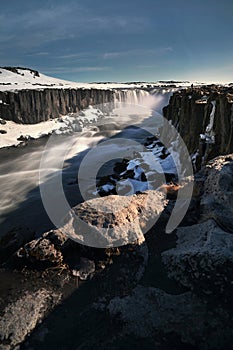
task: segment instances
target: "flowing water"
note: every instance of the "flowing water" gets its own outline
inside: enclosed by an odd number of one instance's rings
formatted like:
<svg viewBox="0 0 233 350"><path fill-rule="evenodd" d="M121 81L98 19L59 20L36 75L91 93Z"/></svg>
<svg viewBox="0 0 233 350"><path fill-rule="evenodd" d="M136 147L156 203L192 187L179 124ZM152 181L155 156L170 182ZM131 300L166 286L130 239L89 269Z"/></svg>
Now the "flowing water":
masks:
<svg viewBox="0 0 233 350"><path fill-rule="evenodd" d="M41 160L48 138L41 139L29 142L27 146L19 148L0 149L0 187L1 197L0 210L1 214L0 219L0 236L13 227L20 226L28 226L38 234L54 227L47 215L42 203L41 198L39 184L39 172ZM80 132L68 137L72 142L73 146L68 151L63 172L63 187L67 200L71 206L83 201L76 179L77 179L78 168L87 152L100 142L116 135L123 138L129 139L133 139L137 141L145 136L143 131L139 129L135 129L135 125L142 125L153 126L156 122L156 116L149 116L145 111L145 106L151 108L160 113L163 106L167 104L171 93L159 94L151 96L145 91L140 92L131 90L130 92L116 92L115 102L141 105L144 110L138 114L130 109L123 114L116 109L115 116L98 121L95 126L91 126L84 132ZM57 168L57 160L62 150L67 147L67 140L67 136L57 136L56 140L51 151L51 156L49 160L49 166L50 174L56 174L61 170ZM56 191L54 189L54 206L56 210L56 202L60 199L56 197ZM112 149L104 148L107 153L112 152ZM49 179L43 179L43 181L49 181Z"/></svg>

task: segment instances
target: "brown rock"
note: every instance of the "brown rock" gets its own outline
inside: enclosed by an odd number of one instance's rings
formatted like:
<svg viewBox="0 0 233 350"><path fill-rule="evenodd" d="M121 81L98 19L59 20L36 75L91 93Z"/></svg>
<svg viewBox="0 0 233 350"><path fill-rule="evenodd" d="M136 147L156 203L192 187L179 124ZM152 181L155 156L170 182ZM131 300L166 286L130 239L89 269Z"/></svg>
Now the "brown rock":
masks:
<svg viewBox="0 0 233 350"><path fill-rule="evenodd" d="M47 265L61 265L63 262L63 256L61 250L64 244L68 240L67 236L63 235L59 230L55 230L44 234L41 238L36 239L28 243L18 250L17 255L19 258L23 258L27 261L33 264L39 264L41 263Z"/></svg>
<svg viewBox="0 0 233 350"><path fill-rule="evenodd" d="M141 194L129 196L122 196L112 195L87 201L74 207L66 217L61 231L69 236L73 240L85 245L93 247L102 248L121 246L126 244L144 241L144 235L153 225L163 211L167 203L165 196L162 192L156 191L147 191Z"/></svg>

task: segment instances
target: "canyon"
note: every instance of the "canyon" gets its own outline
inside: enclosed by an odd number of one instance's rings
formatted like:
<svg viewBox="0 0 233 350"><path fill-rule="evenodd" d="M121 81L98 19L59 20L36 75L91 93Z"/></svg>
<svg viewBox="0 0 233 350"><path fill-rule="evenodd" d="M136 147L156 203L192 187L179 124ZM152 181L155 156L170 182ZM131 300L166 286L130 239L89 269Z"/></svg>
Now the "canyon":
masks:
<svg viewBox="0 0 233 350"><path fill-rule="evenodd" d="M165 228L178 199L177 192L188 183L179 184L169 162L170 169L166 169L162 187L151 190L146 187L153 179L148 180L151 170L146 162L149 152L163 165L169 158L169 152L161 144L159 136L144 134L144 153L136 152L131 160L124 159L115 163L110 174L98 178L99 198L73 204L72 211L98 233L99 228L107 229L104 234L116 227L108 247L97 248L80 243L87 233L84 225L78 228L79 237L72 230L72 216L66 217L65 226L71 234L67 235L60 229L51 228L36 235L34 231L23 226L15 227L0 239L1 278L4 283L1 290L0 343L2 349L9 350L16 348L29 349L65 348L72 346L91 349L98 344L98 349L137 348L142 344L143 348L212 350L230 348L232 341L232 279L233 257L232 223L233 125L233 90L231 86L206 85L183 88L167 88L167 94L162 94L162 87L122 88L64 88L44 87L0 92L0 114L1 120L27 124L41 123L50 119L75 114L77 119L89 105L98 105L103 108L102 121L118 102L138 102L146 96L167 95L162 105L158 103L157 110L163 109L163 116L178 130L186 145L193 162L194 170L194 184L192 198L186 215L176 230L167 235ZM118 181L140 184L136 192L117 195ZM100 129L116 132L116 119L120 116L113 114L109 124L104 125L100 121L96 139L99 143ZM73 173L68 175L65 184L71 193L76 191L77 181ZM144 227L154 213L159 217L142 237L138 223ZM32 157L36 157L38 166L44 143L34 145ZM27 146L13 150L22 152L24 166L28 165L27 147L30 152L30 142ZM117 207L117 216L98 211L99 207ZM132 124L130 129L122 130L123 136L137 135L137 128ZM55 149L57 156L59 147L64 148L66 140L59 135ZM35 183L27 199L32 209ZM111 246L111 241L122 239L122 246L116 247ZM88 147L97 146L90 137ZM35 224L40 226L40 216L37 217ZM6 163L6 171L10 171L10 165ZM129 232L133 239L127 241ZM95 135L94 127L89 135Z"/></svg>

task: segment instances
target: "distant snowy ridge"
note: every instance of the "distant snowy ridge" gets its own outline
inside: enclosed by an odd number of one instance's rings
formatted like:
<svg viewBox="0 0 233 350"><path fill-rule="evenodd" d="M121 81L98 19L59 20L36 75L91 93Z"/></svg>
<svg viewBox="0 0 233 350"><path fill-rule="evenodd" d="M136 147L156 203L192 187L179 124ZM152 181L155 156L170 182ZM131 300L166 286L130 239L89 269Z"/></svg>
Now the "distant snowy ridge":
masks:
<svg viewBox="0 0 233 350"><path fill-rule="evenodd" d="M18 90L25 89L61 88L78 88L85 87L85 84L75 83L55 78L47 76L36 71L30 69L9 67L8 69L0 68L0 91Z"/></svg>
<svg viewBox="0 0 233 350"><path fill-rule="evenodd" d="M47 76L35 70L29 68L15 67L0 67L0 91L18 90L27 89L46 89L44 88L63 89L75 88L80 89L80 88L91 89L93 88L98 89L131 89L138 88L149 89L167 87L186 87L191 85L191 82L183 81L162 81L151 83L145 82L111 83L113 82L101 83L85 83L73 82L55 78ZM201 85L205 83L192 83L195 85Z"/></svg>

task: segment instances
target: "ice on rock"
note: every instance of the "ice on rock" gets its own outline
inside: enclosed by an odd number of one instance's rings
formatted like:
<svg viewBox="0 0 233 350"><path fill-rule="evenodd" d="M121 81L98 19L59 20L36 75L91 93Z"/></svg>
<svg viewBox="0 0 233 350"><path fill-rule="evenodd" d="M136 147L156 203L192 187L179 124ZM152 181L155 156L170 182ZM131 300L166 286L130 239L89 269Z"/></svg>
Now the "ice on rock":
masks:
<svg viewBox="0 0 233 350"><path fill-rule="evenodd" d="M206 133L210 133L212 131L214 122L216 107L216 101L212 101L211 103L212 105L212 110L210 116L210 120L208 126L206 128Z"/></svg>
<svg viewBox="0 0 233 350"><path fill-rule="evenodd" d="M114 185L110 184L105 184L107 185L103 185L102 188L105 192L108 192L114 189Z"/></svg>
<svg viewBox="0 0 233 350"><path fill-rule="evenodd" d="M130 160L128 166L127 165L127 170L134 170L135 167L140 165L140 161L138 160Z"/></svg>
<svg viewBox="0 0 233 350"><path fill-rule="evenodd" d="M127 180L122 180L117 183L117 193L120 195L124 194L125 195L132 195L138 192L143 192L147 190L148 190L148 183L132 179L125 179Z"/></svg>

